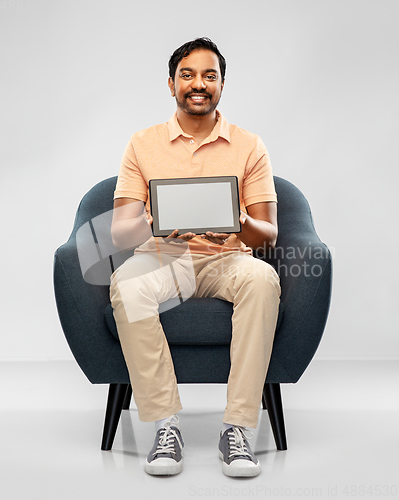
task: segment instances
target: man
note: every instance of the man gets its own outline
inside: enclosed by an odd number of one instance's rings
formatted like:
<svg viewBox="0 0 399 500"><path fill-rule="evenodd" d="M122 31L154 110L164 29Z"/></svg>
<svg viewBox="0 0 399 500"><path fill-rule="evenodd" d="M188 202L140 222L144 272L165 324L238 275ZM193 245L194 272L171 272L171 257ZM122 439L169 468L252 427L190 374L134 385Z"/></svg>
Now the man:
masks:
<svg viewBox="0 0 399 500"><path fill-rule="evenodd" d="M169 259L178 245L172 241L188 242L189 259L178 259L179 264L175 267L179 285L198 297L215 297L233 302L231 361L227 390L227 403L219 439L219 451L223 472L230 476L256 476L260 471L260 465L249 445L245 432L247 427L256 428L263 387L270 357L277 318L280 293L279 278L270 265L252 256L252 249L274 247L277 236L277 201L268 153L259 137L228 123L216 109L224 87L226 62L215 44L206 37L186 43L175 51L169 61L169 89L177 104L177 111L169 121L134 134L128 144L123 157L114 198L114 214L112 228L114 244L119 248L128 248L130 237L138 228L144 202L150 224L148 185L149 179L162 178L237 175L240 191L242 232L230 235L207 232L199 236L193 233L179 234L179 228L175 229L166 241L161 238L150 238L135 251L135 255L116 270L111 279L111 301L122 347L128 368L136 404L142 421L155 421L156 429L155 443L146 460L145 471L154 475L172 475L182 471L184 445L177 414L181 407L172 360L158 314L158 305L177 295L176 279L167 274L166 265L154 273L156 257Z"/></svg>

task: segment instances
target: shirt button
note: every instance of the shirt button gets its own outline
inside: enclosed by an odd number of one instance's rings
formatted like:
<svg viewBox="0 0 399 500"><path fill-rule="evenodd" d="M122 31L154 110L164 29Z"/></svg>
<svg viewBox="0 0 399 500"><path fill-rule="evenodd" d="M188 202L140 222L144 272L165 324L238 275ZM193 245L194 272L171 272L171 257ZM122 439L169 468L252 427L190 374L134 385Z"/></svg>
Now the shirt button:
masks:
<svg viewBox="0 0 399 500"><path fill-rule="evenodd" d="M192 138L190 141L190 144L193 144L194 142L194 141Z"/></svg>

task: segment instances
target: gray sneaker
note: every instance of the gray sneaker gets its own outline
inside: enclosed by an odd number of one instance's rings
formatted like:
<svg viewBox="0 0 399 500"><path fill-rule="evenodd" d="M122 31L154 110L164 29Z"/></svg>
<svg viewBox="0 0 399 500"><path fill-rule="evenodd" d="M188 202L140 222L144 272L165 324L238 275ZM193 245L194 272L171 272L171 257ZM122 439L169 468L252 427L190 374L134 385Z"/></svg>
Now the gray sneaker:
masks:
<svg viewBox="0 0 399 500"><path fill-rule="evenodd" d="M222 461L222 469L224 474L231 477L250 477L257 476L260 472L261 468L258 460L255 456L250 447L248 441L249 436L245 435L246 427L234 426L228 429L224 433L220 432L219 450L219 456Z"/></svg>
<svg viewBox="0 0 399 500"><path fill-rule="evenodd" d="M153 475L174 475L180 473L183 467L183 451L184 443L180 431L177 426L171 425L173 423L169 421L157 431L153 447L146 459L145 467L144 468L147 473Z"/></svg>

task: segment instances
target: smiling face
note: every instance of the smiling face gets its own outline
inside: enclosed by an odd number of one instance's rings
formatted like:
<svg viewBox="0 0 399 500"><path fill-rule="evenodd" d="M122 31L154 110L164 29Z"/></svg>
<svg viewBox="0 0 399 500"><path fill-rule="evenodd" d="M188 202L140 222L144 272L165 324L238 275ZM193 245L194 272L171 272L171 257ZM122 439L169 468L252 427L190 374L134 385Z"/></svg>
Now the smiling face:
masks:
<svg viewBox="0 0 399 500"><path fill-rule="evenodd" d="M198 49L191 52L188 56L183 58L179 63L176 70L174 81L169 77L168 84L180 110L189 115L198 116L207 116L214 112L220 100L223 84L221 77L218 56L213 52L208 50Z"/></svg>

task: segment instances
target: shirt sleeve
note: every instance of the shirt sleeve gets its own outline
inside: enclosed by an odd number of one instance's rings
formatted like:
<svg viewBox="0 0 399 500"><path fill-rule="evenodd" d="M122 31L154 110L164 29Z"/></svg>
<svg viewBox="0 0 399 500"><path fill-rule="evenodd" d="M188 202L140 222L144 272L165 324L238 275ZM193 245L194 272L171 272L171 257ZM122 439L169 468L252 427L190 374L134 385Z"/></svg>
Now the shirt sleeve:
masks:
<svg viewBox="0 0 399 500"><path fill-rule="evenodd" d="M116 188L114 194L114 199L125 197L142 200L143 202L147 202L148 192L148 187L139 167L133 144L133 137L128 143L125 149L121 162Z"/></svg>
<svg viewBox="0 0 399 500"><path fill-rule="evenodd" d="M260 138L256 136L255 144L248 159L243 180L243 200L246 207L259 202L277 202L277 197L275 189L273 175L269 155L265 146Z"/></svg>

